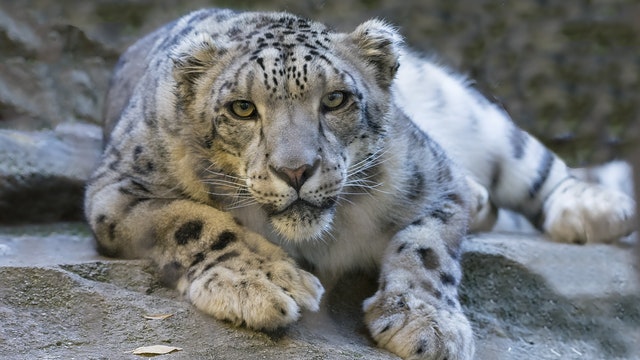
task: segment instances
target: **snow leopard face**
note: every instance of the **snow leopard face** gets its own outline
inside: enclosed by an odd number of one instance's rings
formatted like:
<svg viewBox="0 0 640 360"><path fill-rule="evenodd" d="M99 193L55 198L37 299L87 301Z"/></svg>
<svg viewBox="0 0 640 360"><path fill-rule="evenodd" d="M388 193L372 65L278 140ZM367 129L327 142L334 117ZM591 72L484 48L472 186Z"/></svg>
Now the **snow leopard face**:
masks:
<svg viewBox="0 0 640 360"><path fill-rule="evenodd" d="M293 240L313 239L330 229L336 205L348 192L365 191L374 173L388 126L387 119L389 88L396 68L397 55L392 48L397 41L386 25L376 21L367 22L350 34L335 34L322 25L284 14L274 14L259 21L217 25L229 27L215 34L226 34L223 39L203 33L179 46L175 52L175 71L177 99L187 121L191 122L190 141L199 144L203 158L202 181L208 184L210 195L230 210L257 203L268 216L274 229L284 237Z"/></svg>

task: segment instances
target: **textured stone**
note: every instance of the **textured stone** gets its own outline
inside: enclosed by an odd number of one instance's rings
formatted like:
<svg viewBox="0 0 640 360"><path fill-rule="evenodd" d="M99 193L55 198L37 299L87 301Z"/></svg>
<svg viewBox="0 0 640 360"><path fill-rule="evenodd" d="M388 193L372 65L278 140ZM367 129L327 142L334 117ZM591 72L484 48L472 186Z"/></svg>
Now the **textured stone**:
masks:
<svg viewBox="0 0 640 360"><path fill-rule="evenodd" d="M25 132L10 130L0 130L0 223L31 222L44 222L82 218L82 201L84 184L89 177L99 157L101 149L101 130L94 125L66 124L58 126L55 130L35 132Z"/></svg>
<svg viewBox="0 0 640 360"><path fill-rule="evenodd" d="M375 278L361 274L350 274L341 279L325 296L319 313L304 313L302 320L288 329L271 333L262 333L233 327L198 312L174 291L160 286L150 265L144 261L116 261L96 256L87 226L68 224L63 226L43 227L0 228L0 353L12 359L55 358L123 358L126 352L141 346L160 344L181 347L183 351L171 354L172 359L214 358L218 359L396 359L392 355L375 347L367 334L362 320L361 301L375 291ZM579 246L550 243L534 236L489 234L473 237L464 244L463 262L465 274L461 287L461 301L475 329L478 359L633 359L640 357L640 309L640 293L630 249L611 246ZM174 314L166 320L147 320L142 317L151 314Z"/></svg>

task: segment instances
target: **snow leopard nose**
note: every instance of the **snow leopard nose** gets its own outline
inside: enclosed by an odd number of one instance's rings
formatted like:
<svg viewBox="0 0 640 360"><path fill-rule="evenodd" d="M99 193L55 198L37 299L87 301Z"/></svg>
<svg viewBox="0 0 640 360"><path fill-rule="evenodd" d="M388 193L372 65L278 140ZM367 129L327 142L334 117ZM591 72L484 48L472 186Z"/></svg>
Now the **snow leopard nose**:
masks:
<svg viewBox="0 0 640 360"><path fill-rule="evenodd" d="M282 167L278 169L271 167L272 171L281 179L298 192L299 192L304 183L314 174L319 165L319 159L312 165L306 164L294 169L286 167Z"/></svg>

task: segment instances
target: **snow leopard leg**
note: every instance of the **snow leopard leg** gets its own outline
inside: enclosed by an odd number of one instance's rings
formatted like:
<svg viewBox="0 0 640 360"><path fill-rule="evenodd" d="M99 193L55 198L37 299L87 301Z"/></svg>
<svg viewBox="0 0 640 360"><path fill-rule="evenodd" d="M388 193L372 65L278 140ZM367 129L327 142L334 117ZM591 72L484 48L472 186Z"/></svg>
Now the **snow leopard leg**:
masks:
<svg viewBox="0 0 640 360"><path fill-rule="evenodd" d="M576 243L611 242L634 231L635 202L631 197L615 189L605 187L580 180L571 175L570 170L560 158L532 136L512 123L505 113L491 112L494 122L502 121L504 126L494 126L491 131L498 132L482 142L483 150L469 149L469 151L485 151L487 161L486 168L475 172L482 174L479 178L489 191L491 199L497 206L515 210L526 216L533 224L555 241ZM509 141L496 141L498 136L503 136Z"/></svg>
<svg viewBox="0 0 640 360"><path fill-rule="evenodd" d="M378 292L364 302L365 320L372 336L379 345L407 359L472 359L474 352L474 340L471 327L458 301L457 287L461 279L461 274L459 246L466 227L466 213L462 212L454 215L446 211L438 211L436 216L427 216L397 233L390 243L383 258Z"/></svg>
<svg viewBox="0 0 640 360"><path fill-rule="evenodd" d="M245 229L233 220L231 215L203 204L187 200L153 198L151 193L143 196L144 186L125 178L108 180L108 174L102 178L94 179L87 189L86 215L103 254L125 257L149 257L157 264L161 278L166 285L174 286L200 310L222 320L256 329L272 329L288 325L299 318L303 309L318 310L320 298L324 290L316 277L301 269L278 247L260 236Z"/></svg>
<svg viewBox="0 0 640 360"><path fill-rule="evenodd" d="M634 231L635 202L631 197L615 189L585 182L572 176L569 169L561 159L524 131L509 123L511 142L504 143L501 151L493 150L496 156L491 169L491 174L487 186L491 199L497 206L515 210L523 214L554 241L576 243L611 242Z"/></svg>
<svg viewBox="0 0 640 360"><path fill-rule="evenodd" d="M395 99L418 126L439 142L455 162L463 166L476 181L488 190L491 200L496 206L516 211L527 217L534 225L556 241L581 243L612 241L634 230L635 203L632 198L620 192L597 185L591 185L573 178L564 162L537 140L514 124L508 114L499 107L491 103L463 79L440 66L407 53L398 73Z"/></svg>

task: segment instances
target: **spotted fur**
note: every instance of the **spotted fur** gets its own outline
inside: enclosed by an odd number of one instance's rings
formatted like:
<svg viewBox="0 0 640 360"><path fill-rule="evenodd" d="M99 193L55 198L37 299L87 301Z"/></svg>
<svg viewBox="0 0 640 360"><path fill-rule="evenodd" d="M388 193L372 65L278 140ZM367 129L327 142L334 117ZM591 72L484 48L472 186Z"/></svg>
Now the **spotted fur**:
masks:
<svg viewBox="0 0 640 360"><path fill-rule="evenodd" d="M324 289L316 276L329 280L352 268L380 272L380 287L364 304L366 324L378 344L407 359L471 359L475 347L471 328L456 297L461 275L459 246L470 224L478 228L491 217L491 203L521 212L558 240L606 241L630 230L631 200L614 192L588 185L571 178L564 163L529 135L512 124L506 114L482 98L460 78L406 50L396 29L378 20L367 21L350 33L337 33L323 25L285 13L243 13L215 9L197 11L167 25L137 42L119 60L108 96L105 123L106 149L86 191L86 214L102 254L129 258L149 257L157 264L163 283L174 286L198 308L214 317L256 329L274 329L296 321L304 310L317 310ZM578 188L599 200L598 211L576 194ZM585 233L586 223L609 224L603 232ZM585 220L566 231L562 221L572 216Z"/></svg>

